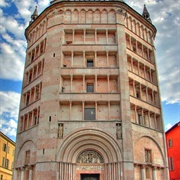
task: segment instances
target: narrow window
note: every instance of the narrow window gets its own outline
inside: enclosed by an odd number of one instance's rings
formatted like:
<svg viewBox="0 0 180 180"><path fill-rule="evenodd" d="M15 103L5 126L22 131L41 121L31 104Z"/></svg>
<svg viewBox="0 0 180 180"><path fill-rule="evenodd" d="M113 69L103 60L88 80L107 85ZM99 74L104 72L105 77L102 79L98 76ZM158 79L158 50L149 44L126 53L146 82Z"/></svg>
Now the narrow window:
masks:
<svg viewBox="0 0 180 180"><path fill-rule="evenodd" d="M141 126L142 124L142 115L140 114L138 114L138 122Z"/></svg>
<svg viewBox="0 0 180 180"><path fill-rule="evenodd" d="M136 90L136 97L140 99L140 92Z"/></svg>
<svg viewBox="0 0 180 180"><path fill-rule="evenodd" d="M85 108L84 111L84 119L87 120L95 120L95 108Z"/></svg>
<svg viewBox="0 0 180 180"><path fill-rule="evenodd" d="M49 122L51 122L51 116L49 116Z"/></svg>
<svg viewBox="0 0 180 180"><path fill-rule="evenodd" d="M5 168L7 168L8 170L9 166L9 159L6 159L5 164Z"/></svg>
<svg viewBox="0 0 180 180"><path fill-rule="evenodd" d="M25 152L25 164L31 163L30 162L30 151L29 150Z"/></svg>
<svg viewBox="0 0 180 180"><path fill-rule="evenodd" d="M93 60L88 59L87 62L87 67L93 67L94 65Z"/></svg>
<svg viewBox="0 0 180 180"><path fill-rule="evenodd" d="M2 160L2 167L5 167L5 157L3 157Z"/></svg>
<svg viewBox="0 0 180 180"><path fill-rule="evenodd" d="M94 84L89 84L88 82L87 87L87 92L92 92L90 93L94 92Z"/></svg>
<svg viewBox="0 0 180 180"><path fill-rule="evenodd" d="M3 144L3 151L6 152L7 150L7 145L5 144Z"/></svg>
<svg viewBox="0 0 180 180"><path fill-rule="evenodd" d="M169 157L169 170L172 171L174 170L174 161L173 157Z"/></svg>
<svg viewBox="0 0 180 180"><path fill-rule="evenodd" d="M145 162L148 163L152 163L151 150L147 149L145 149Z"/></svg>
<svg viewBox="0 0 180 180"><path fill-rule="evenodd" d="M173 142L172 139L169 139L168 142L168 148L171 148L173 146Z"/></svg>

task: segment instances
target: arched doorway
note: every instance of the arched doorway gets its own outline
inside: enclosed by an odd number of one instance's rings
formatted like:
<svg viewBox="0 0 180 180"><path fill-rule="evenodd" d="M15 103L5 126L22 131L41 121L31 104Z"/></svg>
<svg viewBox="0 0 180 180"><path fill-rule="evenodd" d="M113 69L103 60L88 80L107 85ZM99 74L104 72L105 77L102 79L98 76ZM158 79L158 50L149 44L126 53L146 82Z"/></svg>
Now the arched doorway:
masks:
<svg viewBox="0 0 180 180"><path fill-rule="evenodd" d="M65 138L62 144L60 145L57 156L59 164L59 180L63 180L66 176L66 180L82 180L90 178L93 180L99 179L97 180L121 180L123 175L122 166L122 156L121 152L120 143L114 138L110 135L102 131L95 129L84 129L74 132L72 132L69 136Z"/></svg>
<svg viewBox="0 0 180 180"><path fill-rule="evenodd" d="M79 156L77 160L76 173L76 175L77 179L84 180L98 180L103 179L104 171L104 161L101 155L97 152L93 150L87 150L83 152L82 152Z"/></svg>

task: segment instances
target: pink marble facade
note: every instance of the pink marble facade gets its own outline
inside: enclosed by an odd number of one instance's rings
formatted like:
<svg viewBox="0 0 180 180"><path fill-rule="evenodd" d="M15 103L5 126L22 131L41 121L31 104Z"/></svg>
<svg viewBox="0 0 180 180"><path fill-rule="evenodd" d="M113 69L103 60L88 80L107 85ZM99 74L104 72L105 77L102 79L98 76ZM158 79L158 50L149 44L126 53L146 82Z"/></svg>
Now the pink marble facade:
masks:
<svg viewBox="0 0 180 180"><path fill-rule="evenodd" d="M161 180L168 179L164 136L157 76L157 70L155 62L155 51L153 42L155 37L156 28L122 1L91 2L87 1L52 1L51 5L30 24L25 33L28 43L21 102L19 117L14 175L14 180L46 180L81 180L82 174L98 174L100 180L117 180L144 179ZM85 162L78 162L78 159L83 152L91 152ZM95 156L103 158L101 162L97 160Z"/></svg>

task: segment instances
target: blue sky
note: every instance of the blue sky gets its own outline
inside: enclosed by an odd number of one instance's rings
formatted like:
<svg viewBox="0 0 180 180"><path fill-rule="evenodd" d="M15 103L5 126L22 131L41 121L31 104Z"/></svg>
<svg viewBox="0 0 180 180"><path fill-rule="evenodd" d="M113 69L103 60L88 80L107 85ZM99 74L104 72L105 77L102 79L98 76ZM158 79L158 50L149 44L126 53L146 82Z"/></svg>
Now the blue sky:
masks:
<svg viewBox="0 0 180 180"><path fill-rule="evenodd" d="M28 26L32 12L37 4L39 13L43 11L49 4L51 0L0 0L0 130L13 140L15 141L19 106L22 81L25 58L26 46L26 41L24 35L24 29ZM155 43L160 85L165 127L166 130L176 123L180 121L180 14L179 10L180 4L177 0L141 0L140 2L135 0L126 0L125 2L133 8L139 13L142 14L144 3L150 13L153 24L157 27L157 33Z"/></svg>

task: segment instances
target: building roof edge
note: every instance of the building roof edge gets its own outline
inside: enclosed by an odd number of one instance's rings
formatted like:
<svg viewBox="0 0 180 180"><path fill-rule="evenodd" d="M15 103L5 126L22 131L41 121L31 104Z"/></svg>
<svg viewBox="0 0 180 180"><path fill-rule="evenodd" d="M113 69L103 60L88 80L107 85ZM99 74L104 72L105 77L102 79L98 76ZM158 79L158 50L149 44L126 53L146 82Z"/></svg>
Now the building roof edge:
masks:
<svg viewBox="0 0 180 180"><path fill-rule="evenodd" d="M6 139L9 140L15 147L16 143L15 142L3 133L0 131L0 136L2 136Z"/></svg>
<svg viewBox="0 0 180 180"><path fill-rule="evenodd" d="M180 121L178 122L168 130L165 132L166 134L172 130L177 126L180 126Z"/></svg>

